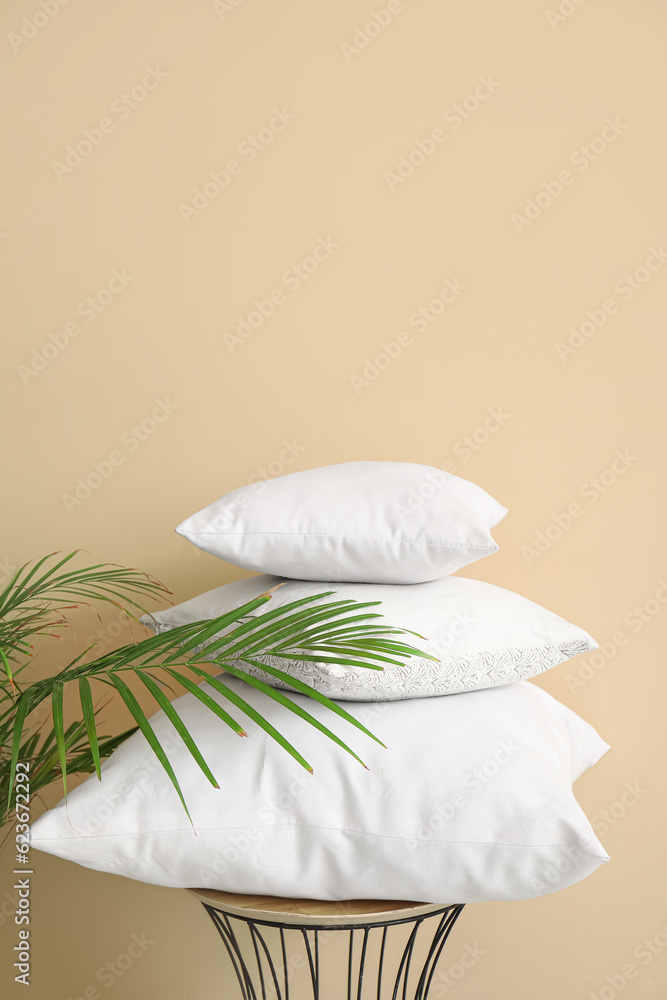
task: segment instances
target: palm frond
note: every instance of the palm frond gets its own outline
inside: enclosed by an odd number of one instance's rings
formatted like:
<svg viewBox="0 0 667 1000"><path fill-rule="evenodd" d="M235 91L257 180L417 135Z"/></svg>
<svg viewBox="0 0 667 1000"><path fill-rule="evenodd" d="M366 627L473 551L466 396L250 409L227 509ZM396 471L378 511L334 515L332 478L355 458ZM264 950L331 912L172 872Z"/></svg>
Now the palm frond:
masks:
<svg viewBox="0 0 667 1000"><path fill-rule="evenodd" d="M407 631L381 623L380 603L335 599L335 591L327 591L262 611L273 595L270 591L221 616L176 627L96 656L90 646L52 674L25 685L16 681L31 651L32 639L68 624L67 611L91 600L114 603L133 618L146 598L165 597L166 587L139 571L103 564L72 571L68 565L76 552L60 557L55 553L19 568L0 594L0 771L1 821L14 806L13 790L17 761L31 760L31 784L35 791L60 778L66 795L68 774L102 773L101 762L126 739L140 730L189 814L185 798L169 759L128 680L135 676L142 692L163 712L211 785L219 784L177 710L163 690L168 680L176 682L239 736L247 735L241 723L220 704L220 698L255 724L300 765L312 772L312 766L295 746L234 688L209 672L224 670L319 731L322 735L363 764L358 752L286 693L247 672L243 666L256 667L323 706L341 721L384 746L383 742L342 707L285 671L263 661L274 656L286 661L309 660L381 670L384 663L401 664L407 657L428 655L401 640ZM115 737L98 737L93 682L109 687L124 703L136 725ZM65 695L70 684L76 685L82 718L65 725ZM45 735L30 721L46 707L53 725ZM214 699L202 685L205 680L218 697ZM76 597L75 606L60 603Z"/></svg>

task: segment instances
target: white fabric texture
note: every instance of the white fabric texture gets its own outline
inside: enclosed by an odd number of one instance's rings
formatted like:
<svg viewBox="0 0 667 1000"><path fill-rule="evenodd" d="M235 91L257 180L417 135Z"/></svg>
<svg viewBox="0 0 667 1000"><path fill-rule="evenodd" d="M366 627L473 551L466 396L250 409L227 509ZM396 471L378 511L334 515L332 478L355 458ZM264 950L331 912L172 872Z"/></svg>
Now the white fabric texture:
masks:
<svg viewBox="0 0 667 1000"><path fill-rule="evenodd" d="M436 662L422 657L408 658L401 667L385 663L383 671L305 661L294 661L274 656L258 657L269 665L280 668L325 694L338 700L381 701L459 693L531 678L579 653L598 648L590 634L527 599L508 590L483 582L460 577L449 577L415 585L337 584L333 587L325 582L297 581L264 575L233 582L198 596L174 607L140 619L158 632L224 614L283 582L270 601L256 610L255 615L310 595L336 590L330 600L382 601L379 607L366 610L383 614L377 622L417 632L424 640L411 635L393 636L438 658ZM263 671L237 660L234 665L276 687L290 688Z"/></svg>
<svg viewBox="0 0 667 1000"><path fill-rule="evenodd" d="M359 461L298 472L238 488L183 521L175 530L206 552L250 570L299 579L375 582L389 584L412 584L439 578L498 550L489 531L508 511L477 485L434 467L412 463Z"/></svg>
<svg viewBox="0 0 667 1000"><path fill-rule="evenodd" d="M161 710L150 720L181 782L193 820L192 827L171 784L141 733L136 733L103 764L101 783L94 775L31 826L31 846L94 869L164 886L214 888L233 892L322 899L375 898L447 903L519 899L542 895L578 882L608 859L572 793L571 783L609 749L592 727L537 686L524 682L460 696L405 701L377 706L348 704L349 711L388 745L385 749L304 695L289 696L345 739L362 756L369 770L300 719L236 678L225 682L265 716L304 754L316 771L311 776L254 724L248 723L249 738L240 738L189 693L173 702L219 782L217 790L205 778ZM206 684L208 693L228 709L230 704Z"/></svg>

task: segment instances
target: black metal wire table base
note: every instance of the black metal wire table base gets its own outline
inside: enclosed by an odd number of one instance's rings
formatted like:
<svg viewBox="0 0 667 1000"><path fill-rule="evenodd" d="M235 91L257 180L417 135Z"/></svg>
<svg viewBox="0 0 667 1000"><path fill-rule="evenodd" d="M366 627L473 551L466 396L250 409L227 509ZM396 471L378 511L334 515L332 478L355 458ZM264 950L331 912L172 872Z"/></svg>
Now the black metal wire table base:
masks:
<svg viewBox="0 0 667 1000"><path fill-rule="evenodd" d="M286 923L233 912L202 902L220 935L228 953L239 983L242 1000L290 1000L290 985L296 971L306 968L314 1000L415 1000L426 1000L434 978L436 967L453 926L463 908L463 903L442 907L420 915L350 923L308 919L308 923L290 922ZM346 960L340 960L340 947L326 952L327 943L347 934ZM397 947L394 942L387 946L388 929L400 927L403 932ZM338 953L334 961L325 962L333 950ZM427 954L423 957L422 941L428 942Z"/></svg>

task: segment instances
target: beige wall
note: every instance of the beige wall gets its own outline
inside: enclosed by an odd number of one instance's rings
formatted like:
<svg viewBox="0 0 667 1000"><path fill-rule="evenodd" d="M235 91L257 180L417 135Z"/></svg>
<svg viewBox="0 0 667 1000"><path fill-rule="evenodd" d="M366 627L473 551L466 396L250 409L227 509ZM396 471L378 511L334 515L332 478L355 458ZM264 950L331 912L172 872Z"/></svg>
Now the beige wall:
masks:
<svg viewBox="0 0 667 1000"><path fill-rule="evenodd" d="M238 576L240 571L194 551L172 529L184 516L269 466L272 474L353 459L411 460L450 468L486 487L511 510L496 532L502 550L464 573L514 589L582 625L610 646L578 685L581 660L554 669L538 682L597 726L614 750L576 785L582 806L595 819L613 861L577 887L531 902L469 906L452 937L449 962L474 942L486 953L447 996L589 1000L629 962L637 973L622 992L635 1000L663 1000L667 986L667 948L647 958L642 945L667 925L664 867L664 606L664 495L665 236L665 6L650 0L573 0L530 2L477 3L394 0L392 21L367 43L355 30L389 3L248 0L89 3L73 0L44 22L38 0L5 0L2 11L5 156L0 246L5 293L3 557L10 565L55 549L85 548L92 558L138 566L162 578L179 600ZM97 984L103 997L204 1000L234 995L224 954L197 903L183 893L124 881L43 856L35 858L33 1000L66 1000ZM402 350L375 379L365 364L399 337L411 314L438 295L447 279L466 288L426 329L401 338ZM112 986L100 985L95 972L125 949L133 932L155 942ZM284 297L254 335L235 345L225 336L276 288ZM181 207L232 158L239 164L225 189L195 214ZM80 503L67 502L77 483L116 451L114 473ZM437 128L433 151L406 179L392 178L398 163ZM570 527L535 556L535 538L574 503L579 505ZM293 270L321 239L337 244L305 282ZM57 165L104 118L99 144L76 166ZM2 995L25 995L9 981L13 930L3 916ZM272 123L283 130L250 162L240 143ZM605 322L565 355L562 348L589 311ZM84 302L126 269L111 302L93 314ZM131 429L150 418L159 399L172 411L141 441ZM152 67L144 100L130 108L121 96L139 85ZM107 710L108 729L126 722L120 709ZM620 450L628 459L595 486ZM532 222L519 218L541 191ZM502 411L490 434L483 430L491 410ZM53 649L42 655L42 670L56 663ZM467 453L465 435L483 442ZM455 107L467 99L466 120Z"/></svg>

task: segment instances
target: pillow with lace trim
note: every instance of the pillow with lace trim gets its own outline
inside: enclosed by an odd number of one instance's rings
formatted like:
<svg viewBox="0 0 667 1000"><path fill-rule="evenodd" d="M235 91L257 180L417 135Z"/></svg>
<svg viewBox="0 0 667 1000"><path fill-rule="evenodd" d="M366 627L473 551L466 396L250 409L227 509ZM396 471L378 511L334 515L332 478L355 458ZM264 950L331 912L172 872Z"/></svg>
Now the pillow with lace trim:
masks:
<svg viewBox="0 0 667 1000"><path fill-rule="evenodd" d="M424 639L407 636L407 640L436 659L413 657L398 665L385 662L383 670L310 661L295 661L272 655L260 656L261 661L286 672L331 698L347 701L377 702L445 695L498 686L534 677L578 654L597 649L597 643L586 631L514 592L480 581L452 576L413 585L354 583L333 584L260 575L227 584L166 610L142 617L141 621L158 632L200 620L218 617L282 583L272 596L272 607L335 590L332 600L351 599L361 602L381 602L368 611L384 616L375 621L415 632ZM286 689L288 685L240 658L233 665L274 686ZM257 613L269 610L264 604Z"/></svg>

